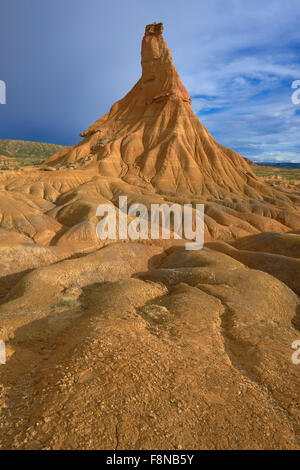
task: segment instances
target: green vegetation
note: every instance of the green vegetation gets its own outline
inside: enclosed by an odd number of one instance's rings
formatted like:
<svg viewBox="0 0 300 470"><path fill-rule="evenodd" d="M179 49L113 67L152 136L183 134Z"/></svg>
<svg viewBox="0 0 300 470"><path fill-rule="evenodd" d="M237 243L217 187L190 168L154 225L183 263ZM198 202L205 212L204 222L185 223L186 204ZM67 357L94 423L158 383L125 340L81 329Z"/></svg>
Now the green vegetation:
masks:
<svg viewBox="0 0 300 470"><path fill-rule="evenodd" d="M28 166L42 163L42 161L47 159L57 152L58 152L67 148L66 146L46 143L35 142L18 140L0 139L0 154L8 157L12 157L16 159L15 165Z"/></svg>
<svg viewBox="0 0 300 470"><path fill-rule="evenodd" d="M300 179L300 170L294 169L275 169L271 166L270 169L265 168L263 169L253 169L254 173L258 176L261 177L276 176L276 175L289 180Z"/></svg>

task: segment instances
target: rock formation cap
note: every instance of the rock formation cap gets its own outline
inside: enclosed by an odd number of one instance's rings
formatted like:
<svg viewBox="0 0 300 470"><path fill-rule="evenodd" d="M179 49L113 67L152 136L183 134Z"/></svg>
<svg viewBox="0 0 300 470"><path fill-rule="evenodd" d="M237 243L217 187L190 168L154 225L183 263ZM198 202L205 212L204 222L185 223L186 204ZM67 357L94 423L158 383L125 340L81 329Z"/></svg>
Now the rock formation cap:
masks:
<svg viewBox="0 0 300 470"><path fill-rule="evenodd" d="M145 31L145 35L159 35L163 33L163 23L159 23L153 22L155 23L146 25Z"/></svg>

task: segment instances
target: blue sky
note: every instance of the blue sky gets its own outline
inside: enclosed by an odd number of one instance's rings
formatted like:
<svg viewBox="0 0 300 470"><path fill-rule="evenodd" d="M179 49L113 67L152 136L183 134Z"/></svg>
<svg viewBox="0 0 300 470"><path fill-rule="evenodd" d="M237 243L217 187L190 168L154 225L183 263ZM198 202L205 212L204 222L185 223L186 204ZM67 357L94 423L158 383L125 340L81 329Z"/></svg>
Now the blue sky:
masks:
<svg viewBox="0 0 300 470"><path fill-rule="evenodd" d="M164 36L171 51L176 68L193 100L192 105L198 117L219 142L252 159L264 161L289 161L300 162L300 105L291 104L292 82L300 79L300 0L184 0L126 0L84 0L2 0L0 8L0 79L7 83L7 105L0 105L0 138L34 140L72 145L80 140L79 133L104 114L114 102L124 96L140 77L140 48L145 25L154 21L164 21Z"/></svg>

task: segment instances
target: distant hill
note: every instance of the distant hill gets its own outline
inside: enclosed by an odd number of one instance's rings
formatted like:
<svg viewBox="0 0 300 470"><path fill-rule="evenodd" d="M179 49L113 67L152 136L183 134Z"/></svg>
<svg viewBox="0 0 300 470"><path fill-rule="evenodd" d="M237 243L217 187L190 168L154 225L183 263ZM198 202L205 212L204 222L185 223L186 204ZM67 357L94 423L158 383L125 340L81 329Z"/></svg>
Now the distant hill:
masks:
<svg viewBox="0 0 300 470"><path fill-rule="evenodd" d="M293 169L300 169L300 163L284 162L254 162L259 166L265 166L265 167L269 166L278 168Z"/></svg>
<svg viewBox="0 0 300 470"><path fill-rule="evenodd" d="M28 141L18 140L0 139L0 154L4 156L11 157L15 157L21 163L25 163L29 164L33 163L37 160L42 160L46 159L50 157L57 152L68 148L67 146L45 143Z"/></svg>

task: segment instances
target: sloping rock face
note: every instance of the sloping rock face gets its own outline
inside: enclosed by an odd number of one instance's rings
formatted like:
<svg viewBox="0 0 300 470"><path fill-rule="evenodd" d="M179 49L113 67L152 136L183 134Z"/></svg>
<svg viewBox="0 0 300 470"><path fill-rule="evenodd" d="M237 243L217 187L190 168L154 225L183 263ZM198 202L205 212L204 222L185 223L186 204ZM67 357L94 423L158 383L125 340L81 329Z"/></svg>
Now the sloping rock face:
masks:
<svg viewBox="0 0 300 470"><path fill-rule="evenodd" d="M80 143L53 156L48 162L50 172L35 168L24 171L0 171L0 339L6 343L6 365L0 364L0 449L300 449L300 365L292 361L293 345L300 337L299 294L300 258L300 196L297 185L288 188L272 186L254 175L246 160L217 143L192 112L189 96L177 73L162 35L163 26L158 24L147 25L142 44L142 76L132 90L105 115L84 132ZM138 243L102 241L96 237L97 207L103 203L112 203L118 209L119 195L128 196L128 206L140 202L149 209L151 204L205 204L205 248L189 253L172 240L142 240Z"/></svg>

